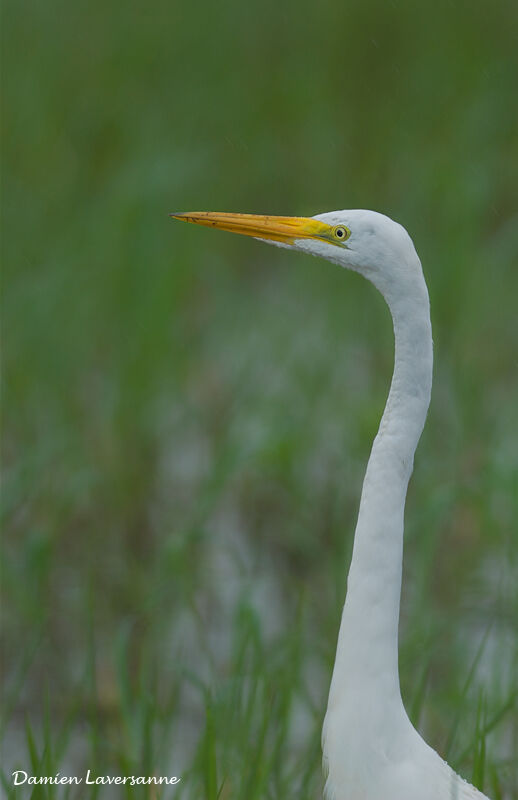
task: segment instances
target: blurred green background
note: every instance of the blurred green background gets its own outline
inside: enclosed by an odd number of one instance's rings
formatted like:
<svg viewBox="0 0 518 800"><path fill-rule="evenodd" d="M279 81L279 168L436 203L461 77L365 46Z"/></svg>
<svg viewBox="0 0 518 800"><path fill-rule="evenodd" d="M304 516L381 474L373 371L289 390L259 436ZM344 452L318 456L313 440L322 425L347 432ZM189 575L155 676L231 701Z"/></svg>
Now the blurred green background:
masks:
<svg viewBox="0 0 518 800"><path fill-rule="evenodd" d="M197 209L303 214L366 206L402 221L420 252L431 295L436 359L434 394L408 500L401 634L401 686L410 715L434 747L494 798L518 798L516 698L518 591L518 202L518 10L514 2L377 0L197 3L6 0L2 28L4 119L2 193L4 375L3 528L4 789L14 797L10 774L16 767L34 774L177 774L183 783L165 792L121 790L121 797L317 799L321 792L319 740L363 473L393 368L390 315L371 286L327 263L170 221L168 211ZM47 789L34 797L83 797ZM119 797L114 788L91 796Z"/></svg>

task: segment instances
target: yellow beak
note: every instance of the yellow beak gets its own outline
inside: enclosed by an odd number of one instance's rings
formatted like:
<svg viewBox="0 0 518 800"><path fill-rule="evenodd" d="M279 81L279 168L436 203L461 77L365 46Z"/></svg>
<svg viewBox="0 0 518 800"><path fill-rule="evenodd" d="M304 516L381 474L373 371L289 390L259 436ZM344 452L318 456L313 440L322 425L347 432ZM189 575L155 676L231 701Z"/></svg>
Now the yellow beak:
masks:
<svg viewBox="0 0 518 800"><path fill-rule="evenodd" d="M312 218L247 214L216 212L189 212L187 213L169 214L173 218L188 222L262 239L290 244L299 239L317 239L328 241L332 240L333 227L325 223Z"/></svg>

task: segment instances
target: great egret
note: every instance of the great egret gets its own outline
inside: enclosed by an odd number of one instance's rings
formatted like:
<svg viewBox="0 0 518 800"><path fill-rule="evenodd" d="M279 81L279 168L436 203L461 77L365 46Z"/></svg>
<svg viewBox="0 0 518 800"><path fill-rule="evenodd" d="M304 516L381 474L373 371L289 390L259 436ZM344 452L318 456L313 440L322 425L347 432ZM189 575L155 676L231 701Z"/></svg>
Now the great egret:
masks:
<svg viewBox="0 0 518 800"><path fill-rule="evenodd" d="M395 365L389 394L379 429L373 444L362 489L360 507L322 739L326 777L325 795L330 800L484 800L485 796L458 776L422 738L412 725L401 701L398 667L398 639L405 499L415 451L425 422L431 393L433 354L428 292L418 256L407 230L381 213L365 210L345 210L321 214L311 218L204 212L171 214L176 219L246 235L280 246L310 253L362 274L379 289L391 310L395 337Z"/></svg>

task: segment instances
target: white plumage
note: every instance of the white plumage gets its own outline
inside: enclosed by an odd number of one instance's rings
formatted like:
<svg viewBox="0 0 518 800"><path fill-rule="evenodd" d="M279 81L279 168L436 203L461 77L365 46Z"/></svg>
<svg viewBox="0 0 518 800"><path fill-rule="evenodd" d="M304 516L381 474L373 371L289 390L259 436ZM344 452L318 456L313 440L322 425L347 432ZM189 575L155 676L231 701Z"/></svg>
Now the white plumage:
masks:
<svg viewBox="0 0 518 800"><path fill-rule="evenodd" d="M415 452L424 424L430 400L433 357L428 293L419 258L406 229L380 213L363 210L329 212L312 218L283 217L197 212L173 216L192 222L245 234L282 246L314 254L365 275L383 295L392 313L395 338L395 365L390 391L377 436L373 444L364 481L352 557L323 734L324 765L327 775L325 791L327 800L487 800L484 795L460 778L420 736L408 719L401 699L398 668L398 629L401 583L405 500Z"/></svg>

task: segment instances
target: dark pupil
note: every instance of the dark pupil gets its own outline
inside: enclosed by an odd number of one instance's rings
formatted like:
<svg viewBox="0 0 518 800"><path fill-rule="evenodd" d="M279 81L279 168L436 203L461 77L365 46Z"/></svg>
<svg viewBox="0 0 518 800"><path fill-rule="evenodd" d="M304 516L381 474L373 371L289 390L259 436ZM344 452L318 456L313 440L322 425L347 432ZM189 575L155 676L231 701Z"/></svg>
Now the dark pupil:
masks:
<svg viewBox="0 0 518 800"><path fill-rule="evenodd" d="M343 231L342 229L338 229L336 233L337 233L337 236L341 238L343 235Z"/></svg>

